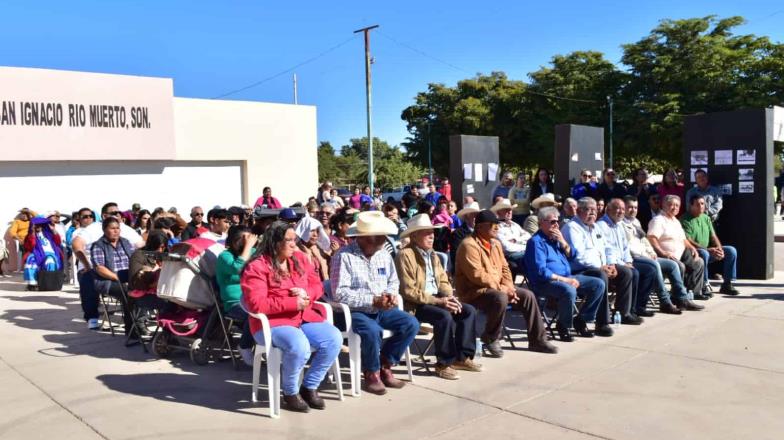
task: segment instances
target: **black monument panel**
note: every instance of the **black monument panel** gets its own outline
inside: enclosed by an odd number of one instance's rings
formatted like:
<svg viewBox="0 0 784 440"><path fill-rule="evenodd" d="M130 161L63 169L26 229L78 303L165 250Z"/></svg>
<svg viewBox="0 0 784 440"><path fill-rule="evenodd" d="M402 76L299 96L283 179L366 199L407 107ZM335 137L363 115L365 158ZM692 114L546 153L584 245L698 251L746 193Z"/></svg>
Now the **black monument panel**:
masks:
<svg viewBox="0 0 784 440"><path fill-rule="evenodd" d="M723 244L735 246L738 251L737 274L739 278L756 279L771 279L774 273L772 204L773 166L773 109L751 109L689 116L685 118L683 139L684 145L684 173L686 190L694 185L693 173L698 169L706 169L710 178L711 184L725 189L727 193L723 197L723 208L719 214L718 235Z"/></svg>
<svg viewBox="0 0 784 440"><path fill-rule="evenodd" d="M502 171L499 162L499 137L490 136L453 135L449 137L450 145L450 164L449 168L450 180L453 185L453 197L461 206L464 196L472 195L483 209L490 207L492 191L500 181ZM465 179L464 168L467 164L470 169L471 179ZM477 163L481 169L481 176L476 175ZM494 176L490 175L492 166L496 167Z"/></svg>
<svg viewBox="0 0 784 440"><path fill-rule="evenodd" d="M604 128L570 124L560 124L555 127L555 191L565 197L569 195L571 187L580 180L582 170L587 169L596 174L601 181L601 171L604 167Z"/></svg>

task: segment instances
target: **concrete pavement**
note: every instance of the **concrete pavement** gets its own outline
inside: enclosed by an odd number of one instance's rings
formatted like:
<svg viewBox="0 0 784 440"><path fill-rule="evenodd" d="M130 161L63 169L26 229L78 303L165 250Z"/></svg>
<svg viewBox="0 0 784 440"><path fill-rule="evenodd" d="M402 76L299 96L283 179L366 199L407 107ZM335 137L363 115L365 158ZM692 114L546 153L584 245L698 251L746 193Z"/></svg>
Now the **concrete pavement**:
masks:
<svg viewBox="0 0 784 440"><path fill-rule="evenodd" d="M484 359L485 373L463 373L460 381L443 381L417 369L414 384L380 397L365 394L338 402L331 386L325 385L328 409L303 415L284 411L280 420L269 419L265 403L250 404L250 369L234 370L228 361L201 367L194 365L186 354L177 354L166 360L143 353L139 347L124 348L121 338L89 331L80 319L79 296L73 289L55 293L25 292L19 278L0 280L0 439L136 439L159 438L222 439L244 438L384 439L434 438L487 439L501 438L626 439L699 438L722 439L781 439L784 424L784 272L777 272L775 280L740 282L741 297L717 297L706 303L707 310L676 316L658 315L639 327L623 326L613 338L580 339L570 344L556 342L562 352L557 355L533 354L519 348L527 345L518 314L508 319L519 350L507 349L505 359Z"/></svg>

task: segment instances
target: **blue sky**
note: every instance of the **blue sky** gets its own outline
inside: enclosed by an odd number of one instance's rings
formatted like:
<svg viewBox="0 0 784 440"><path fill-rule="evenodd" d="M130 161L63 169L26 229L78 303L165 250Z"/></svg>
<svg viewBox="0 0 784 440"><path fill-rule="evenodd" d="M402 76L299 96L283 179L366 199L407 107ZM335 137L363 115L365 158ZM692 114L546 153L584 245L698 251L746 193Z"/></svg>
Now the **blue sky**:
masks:
<svg viewBox="0 0 784 440"><path fill-rule="evenodd" d="M620 45L641 39L663 18L742 15L749 21L738 32L766 35L775 41L784 41L784 3L777 1L660 1L646 2L596 1L592 2L466 1L324 2L202 1L77 1L0 2L0 65L174 77L175 96L211 98L269 77L316 56L342 43L346 44L297 69L300 103L318 106L318 139L331 141L336 147L365 134L364 67L362 38L352 38L352 31L376 23L382 27L372 34L371 47L376 62L373 66L374 135L397 145L408 136L399 114L430 81L451 85L478 72L505 71L511 78L527 80L527 74L548 63L551 56L578 50L600 50L613 62L620 60ZM293 102L291 72L224 99Z"/></svg>

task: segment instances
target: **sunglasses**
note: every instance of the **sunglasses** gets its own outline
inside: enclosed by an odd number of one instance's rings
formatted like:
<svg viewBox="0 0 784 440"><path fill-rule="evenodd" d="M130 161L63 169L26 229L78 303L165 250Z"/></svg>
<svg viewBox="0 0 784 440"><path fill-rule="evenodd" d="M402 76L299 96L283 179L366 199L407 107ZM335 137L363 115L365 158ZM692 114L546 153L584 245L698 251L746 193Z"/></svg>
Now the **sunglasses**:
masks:
<svg viewBox="0 0 784 440"><path fill-rule="evenodd" d="M94 219L95 217L94 215L90 214L88 215L83 215L79 218L84 219L89 218Z"/></svg>
<svg viewBox="0 0 784 440"><path fill-rule="evenodd" d="M191 216L194 217L198 216L202 216L205 214L202 212L198 212L194 213L191 213Z"/></svg>
<svg viewBox="0 0 784 440"><path fill-rule="evenodd" d="M592 175L590 174L582 174L582 177L592 177Z"/></svg>
<svg viewBox="0 0 784 440"><path fill-rule="evenodd" d="M557 219L550 219L552 220L548 220L546 223L552 226L554 225L558 225L559 224L559 220Z"/></svg>
<svg viewBox="0 0 784 440"><path fill-rule="evenodd" d="M111 216L120 216L121 214L121 212L119 211L110 211L112 212L107 212L106 215Z"/></svg>

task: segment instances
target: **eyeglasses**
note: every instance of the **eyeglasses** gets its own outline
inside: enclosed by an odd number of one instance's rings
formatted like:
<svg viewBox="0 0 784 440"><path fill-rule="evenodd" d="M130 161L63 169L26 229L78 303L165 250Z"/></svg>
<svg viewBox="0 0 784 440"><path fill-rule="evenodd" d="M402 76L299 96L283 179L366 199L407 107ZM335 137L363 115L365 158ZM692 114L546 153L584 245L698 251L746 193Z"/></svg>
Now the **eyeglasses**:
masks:
<svg viewBox="0 0 784 440"><path fill-rule="evenodd" d="M590 174L582 174L582 177L592 177L592 175Z"/></svg>
<svg viewBox="0 0 784 440"><path fill-rule="evenodd" d="M92 214L88 214L90 215L83 215L79 218L83 219L87 219L88 218L93 219L96 217Z"/></svg>
<svg viewBox="0 0 784 440"><path fill-rule="evenodd" d="M546 223L552 226L555 225L559 224L559 220L557 219L553 219L546 221Z"/></svg>
<svg viewBox="0 0 784 440"><path fill-rule="evenodd" d="M121 212L119 211L110 211L112 212L107 212L106 215L111 216L120 216L121 214Z"/></svg>
<svg viewBox="0 0 784 440"><path fill-rule="evenodd" d="M202 212L195 212L190 214L192 215L190 216L194 217L198 216L202 216L205 214Z"/></svg>

